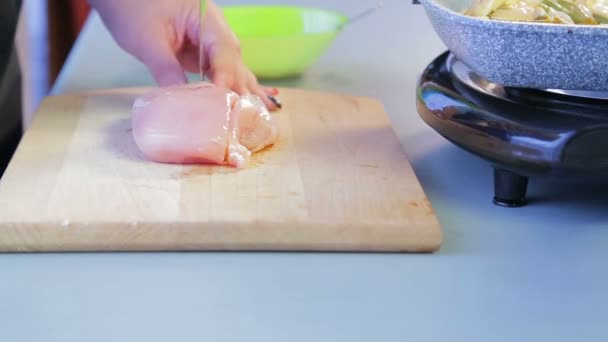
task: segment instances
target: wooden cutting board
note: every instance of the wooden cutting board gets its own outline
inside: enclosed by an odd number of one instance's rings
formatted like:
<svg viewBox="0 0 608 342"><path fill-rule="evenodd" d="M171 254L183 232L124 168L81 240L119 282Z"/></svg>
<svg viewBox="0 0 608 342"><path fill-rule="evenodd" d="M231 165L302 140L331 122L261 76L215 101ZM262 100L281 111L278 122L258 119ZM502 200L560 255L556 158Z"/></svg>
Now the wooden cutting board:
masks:
<svg viewBox="0 0 608 342"><path fill-rule="evenodd" d="M0 251L132 251L221 250L374 251L426 252L437 250L442 240L442 233L436 217L398 141L382 105L370 99L291 89L282 90L283 110L275 114L280 124L281 136L276 146L254 155L251 167L239 171L225 167L168 165L149 162L143 158L132 140L129 113L133 100L144 89L123 89L50 97L43 103L0 184Z"/></svg>

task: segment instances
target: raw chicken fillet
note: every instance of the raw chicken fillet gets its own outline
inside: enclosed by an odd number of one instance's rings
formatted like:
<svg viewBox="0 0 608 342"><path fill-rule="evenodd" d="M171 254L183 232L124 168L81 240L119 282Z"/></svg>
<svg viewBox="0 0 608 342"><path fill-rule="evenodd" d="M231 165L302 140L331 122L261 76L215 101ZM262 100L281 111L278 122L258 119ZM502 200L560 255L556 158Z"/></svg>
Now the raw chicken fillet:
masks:
<svg viewBox="0 0 608 342"><path fill-rule="evenodd" d="M164 163L189 164L226 164L239 168L245 167L250 159L252 153L271 145L277 140L279 131L277 123L258 96L252 95L240 96L226 89L207 83L197 83L156 89L136 99L132 109L132 131L135 142L144 155L152 161Z"/></svg>

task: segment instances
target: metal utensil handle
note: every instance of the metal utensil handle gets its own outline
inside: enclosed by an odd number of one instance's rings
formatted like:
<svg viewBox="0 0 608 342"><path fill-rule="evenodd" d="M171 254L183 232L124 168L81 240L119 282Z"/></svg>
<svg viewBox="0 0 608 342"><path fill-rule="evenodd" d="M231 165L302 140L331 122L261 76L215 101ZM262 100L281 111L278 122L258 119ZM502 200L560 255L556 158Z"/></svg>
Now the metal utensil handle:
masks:
<svg viewBox="0 0 608 342"><path fill-rule="evenodd" d="M373 7L368 9L352 17L348 20L348 24L358 21L363 18L367 16L384 7L384 2L380 1Z"/></svg>

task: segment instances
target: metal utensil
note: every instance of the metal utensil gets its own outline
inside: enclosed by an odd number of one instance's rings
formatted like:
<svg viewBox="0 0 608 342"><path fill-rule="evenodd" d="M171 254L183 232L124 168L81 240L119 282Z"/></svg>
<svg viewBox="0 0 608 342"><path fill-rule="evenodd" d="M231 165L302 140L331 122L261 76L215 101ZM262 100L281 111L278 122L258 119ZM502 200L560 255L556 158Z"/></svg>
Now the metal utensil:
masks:
<svg viewBox="0 0 608 342"><path fill-rule="evenodd" d="M206 20L207 8L207 4L206 0L200 0L200 21L199 44L199 73L202 81L206 80L205 65L206 61L203 41L204 39L204 26Z"/></svg>
<svg viewBox="0 0 608 342"><path fill-rule="evenodd" d="M373 7L369 8L364 11L349 18L349 20L342 26L344 27L360 20L374 13L378 10L384 7L384 2L380 1Z"/></svg>

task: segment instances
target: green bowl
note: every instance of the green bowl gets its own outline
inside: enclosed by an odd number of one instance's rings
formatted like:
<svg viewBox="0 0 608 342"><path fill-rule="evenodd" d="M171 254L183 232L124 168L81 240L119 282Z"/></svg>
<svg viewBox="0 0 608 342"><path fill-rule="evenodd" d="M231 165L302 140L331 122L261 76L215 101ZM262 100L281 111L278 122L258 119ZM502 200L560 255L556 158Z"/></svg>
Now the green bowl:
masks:
<svg viewBox="0 0 608 342"><path fill-rule="evenodd" d="M337 12L319 9L285 6L229 6L223 8L224 14L230 26L240 40L244 62L254 73L258 78L267 79L272 79L296 76L300 74L320 57L348 21L347 17Z"/></svg>

